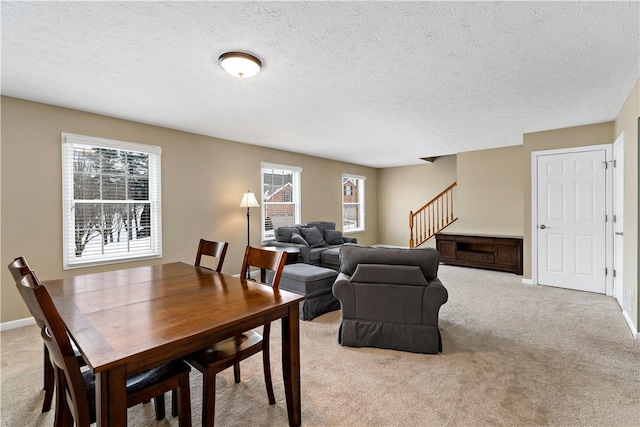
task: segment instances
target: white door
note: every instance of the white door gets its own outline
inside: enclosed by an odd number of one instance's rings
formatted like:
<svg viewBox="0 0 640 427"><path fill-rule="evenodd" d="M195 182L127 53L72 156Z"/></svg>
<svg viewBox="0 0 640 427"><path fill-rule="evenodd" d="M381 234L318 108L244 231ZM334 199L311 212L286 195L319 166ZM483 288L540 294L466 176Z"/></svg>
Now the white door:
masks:
<svg viewBox="0 0 640 427"><path fill-rule="evenodd" d="M614 297L622 308L623 306L623 256L624 238L623 231L624 197L624 133L614 141L613 150L613 163L614 167L613 172L613 193L614 199L613 206L614 224L613 222L614 234L613 254L614 276Z"/></svg>
<svg viewBox="0 0 640 427"><path fill-rule="evenodd" d="M538 280L539 284L600 293L605 293L606 287L605 269L606 265L606 195L605 188L606 154L605 150L595 150L557 154L542 155L537 158L537 186Z"/></svg>

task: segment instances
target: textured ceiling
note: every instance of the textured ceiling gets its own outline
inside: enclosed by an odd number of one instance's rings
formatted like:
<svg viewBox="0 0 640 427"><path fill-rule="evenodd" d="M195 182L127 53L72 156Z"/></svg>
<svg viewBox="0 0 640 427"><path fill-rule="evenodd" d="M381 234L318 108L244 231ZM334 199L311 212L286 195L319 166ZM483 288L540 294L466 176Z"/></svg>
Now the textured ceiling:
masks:
<svg viewBox="0 0 640 427"><path fill-rule="evenodd" d="M640 21L639 2L170 2L2 2L2 94L207 135L375 167L397 166L421 163L421 158L487 148L522 144L522 133L614 120L640 74ZM217 64L218 55L231 50L249 51L263 60L263 72L248 80L227 75Z"/></svg>

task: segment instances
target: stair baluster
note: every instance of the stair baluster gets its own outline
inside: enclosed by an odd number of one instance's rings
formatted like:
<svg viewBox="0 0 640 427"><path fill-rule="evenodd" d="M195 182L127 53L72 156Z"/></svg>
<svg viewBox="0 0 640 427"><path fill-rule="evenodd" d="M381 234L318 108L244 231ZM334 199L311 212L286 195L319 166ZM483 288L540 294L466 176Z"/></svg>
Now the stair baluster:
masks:
<svg viewBox="0 0 640 427"><path fill-rule="evenodd" d="M449 225L457 219L454 213L454 196L453 192L458 182L455 182L415 212L411 211L409 214L409 222L410 232L409 247L413 248L421 245L438 232Z"/></svg>

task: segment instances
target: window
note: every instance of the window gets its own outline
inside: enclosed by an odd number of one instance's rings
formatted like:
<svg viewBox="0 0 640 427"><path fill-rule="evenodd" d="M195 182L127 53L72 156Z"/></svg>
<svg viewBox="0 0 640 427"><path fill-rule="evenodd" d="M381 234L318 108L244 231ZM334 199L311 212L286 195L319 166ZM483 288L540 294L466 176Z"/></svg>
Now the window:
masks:
<svg viewBox="0 0 640 427"><path fill-rule="evenodd" d="M262 239L263 241L275 238L274 230L279 227L300 223L300 178L302 169L298 167L265 163L262 163Z"/></svg>
<svg viewBox="0 0 640 427"><path fill-rule="evenodd" d="M365 195L365 177L356 175L346 174L342 174L342 192L343 196L342 201L342 232L347 232L364 231L365 227L364 217Z"/></svg>
<svg viewBox="0 0 640 427"><path fill-rule="evenodd" d="M160 171L161 147L62 133L63 193L63 269L65 269L127 261L161 256L161 240Z"/></svg>

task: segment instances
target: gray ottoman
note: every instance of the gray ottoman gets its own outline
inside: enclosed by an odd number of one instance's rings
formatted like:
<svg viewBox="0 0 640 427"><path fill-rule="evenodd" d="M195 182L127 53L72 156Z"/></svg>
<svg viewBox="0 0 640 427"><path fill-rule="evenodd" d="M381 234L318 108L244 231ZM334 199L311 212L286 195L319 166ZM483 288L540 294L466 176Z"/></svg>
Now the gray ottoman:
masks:
<svg viewBox="0 0 640 427"><path fill-rule="evenodd" d="M340 247L328 249L322 252L321 257L321 266L332 269L336 271L340 271Z"/></svg>
<svg viewBox="0 0 640 427"><path fill-rule="evenodd" d="M300 304L300 318L303 320L310 320L325 313L336 310L340 308L340 303L335 297L332 292L332 287L338 273L331 269L303 263L285 265L279 287L281 289L289 291L305 296L305 300ZM274 272L268 271L268 280L271 280Z"/></svg>

